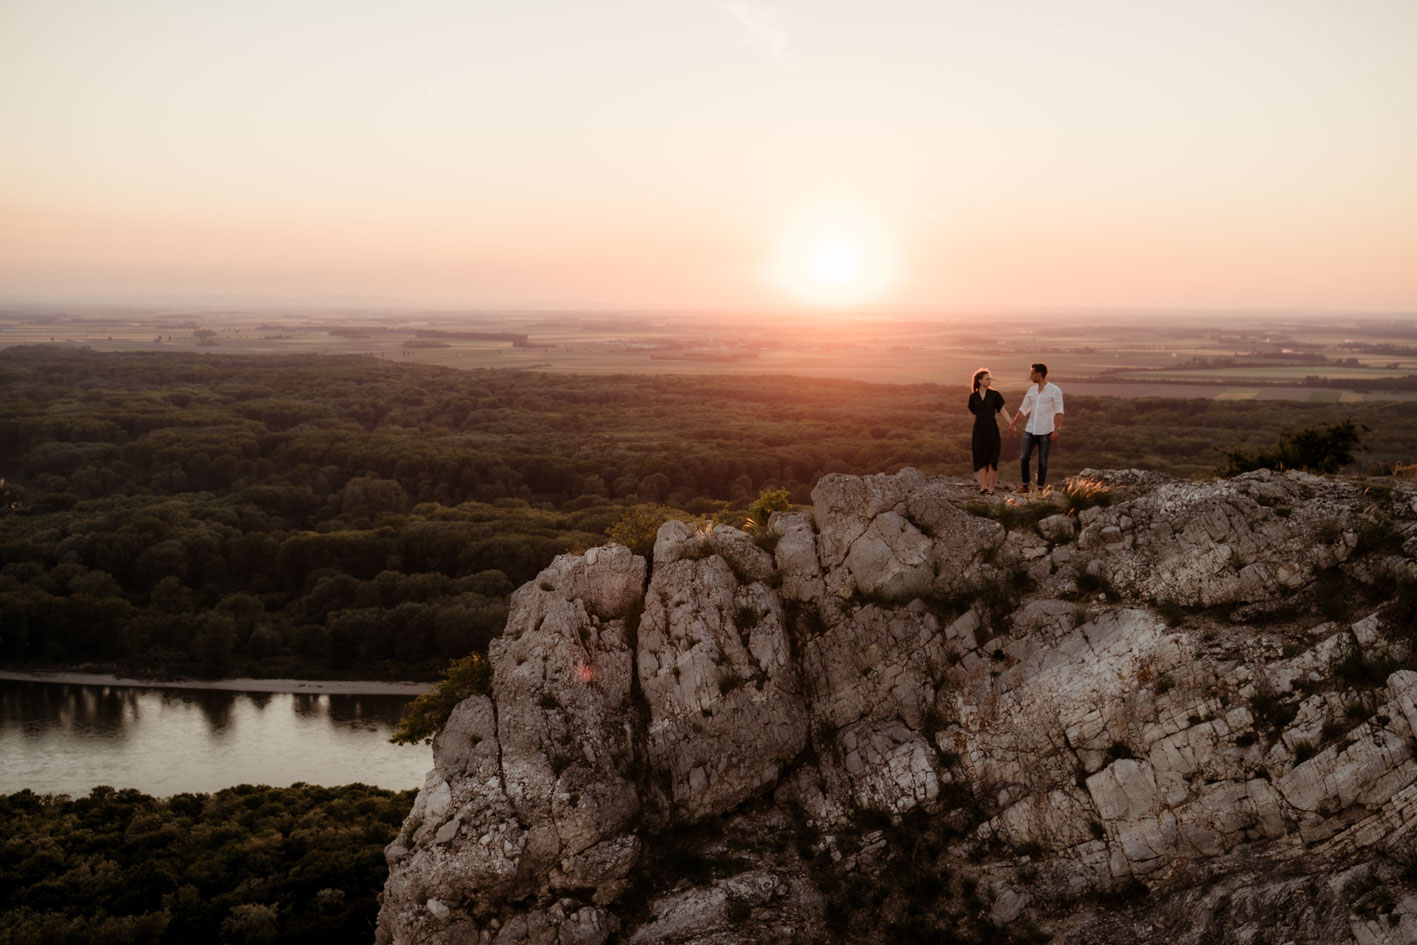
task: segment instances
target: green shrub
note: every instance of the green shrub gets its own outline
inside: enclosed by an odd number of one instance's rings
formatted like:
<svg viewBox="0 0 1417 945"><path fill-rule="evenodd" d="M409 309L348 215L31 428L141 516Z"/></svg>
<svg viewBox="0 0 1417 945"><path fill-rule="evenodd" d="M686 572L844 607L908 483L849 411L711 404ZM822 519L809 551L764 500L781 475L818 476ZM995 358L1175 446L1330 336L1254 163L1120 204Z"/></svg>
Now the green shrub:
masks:
<svg viewBox="0 0 1417 945"><path fill-rule="evenodd" d="M1341 621L1351 617L1355 604L1354 599L1347 586L1347 582L1342 572L1335 568L1330 568L1317 575L1313 585L1316 606L1320 614L1329 620Z"/></svg>
<svg viewBox="0 0 1417 945"><path fill-rule="evenodd" d="M1322 743L1326 744L1334 741L1345 735L1347 731L1347 727L1344 722L1338 719L1330 719L1323 725L1320 736Z"/></svg>
<svg viewBox="0 0 1417 945"><path fill-rule="evenodd" d="M1237 449L1226 451L1225 462L1218 471L1219 475L1228 476L1264 468L1276 470L1302 469L1320 473L1336 473L1343 467L1353 462L1353 452L1362 449L1361 432L1369 431L1367 426L1359 427L1350 421L1334 424L1324 424L1323 428L1311 427L1280 434L1273 448L1251 452Z"/></svg>
<svg viewBox="0 0 1417 945"><path fill-rule="evenodd" d="M995 624L1017 607L1022 597L1034 584L1033 578L1021 568L1015 568L1006 572L998 573L978 586L975 592L975 601L990 624Z"/></svg>
<svg viewBox="0 0 1417 945"><path fill-rule="evenodd" d="M608 529L607 535L611 542L623 545L636 554L648 558L652 556L658 530L665 522L675 519L688 522L691 518L687 513L661 505L642 505L630 508Z"/></svg>
<svg viewBox="0 0 1417 945"><path fill-rule="evenodd" d="M1335 658L1330 665L1330 670L1335 677L1355 688L1372 688L1385 684L1389 675L1396 669L1396 662L1388 654L1370 654L1355 649Z"/></svg>
<svg viewBox="0 0 1417 945"><path fill-rule="evenodd" d="M1396 868L1398 879L1410 887L1417 886L1417 844L1408 834L1403 841L1390 850L1388 854L1390 860Z"/></svg>
<svg viewBox="0 0 1417 945"><path fill-rule="evenodd" d="M1251 712L1257 722L1261 722L1277 730L1287 726L1297 714L1297 706L1286 702L1282 696L1267 687L1260 687L1250 699Z"/></svg>
<svg viewBox="0 0 1417 945"><path fill-rule="evenodd" d="M1389 518L1374 506L1367 506L1359 518L1357 534L1357 543L1354 549L1354 554L1373 553L1395 553L1400 551L1403 539L1401 534L1393 525Z"/></svg>
<svg viewBox="0 0 1417 945"><path fill-rule="evenodd" d="M466 657L452 661L443 673L443 679L431 690L419 696L407 705L395 731L388 741L396 744L429 743L442 730L455 706L469 696L491 694L492 669L489 661L481 655L473 654Z"/></svg>
<svg viewBox="0 0 1417 945"><path fill-rule="evenodd" d="M1074 577L1079 595L1086 596L1101 593L1109 600L1114 601L1120 599L1120 594L1107 576L1100 573L1096 574L1083 570L1079 570Z"/></svg>
<svg viewBox="0 0 1417 945"><path fill-rule="evenodd" d="M788 511L791 507L789 492L786 488L764 488L749 506L744 524L744 530L751 532L765 531L771 514L776 511Z"/></svg>
<svg viewBox="0 0 1417 945"><path fill-rule="evenodd" d="M1400 635L1406 636L1410 640L1417 636L1417 580L1403 576L1397 583L1385 615L1389 624L1397 629Z"/></svg>
<svg viewBox="0 0 1417 945"><path fill-rule="evenodd" d="M1315 537L1321 544L1332 544L1341 538L1343 530L1339 522L1330 517L1319 522L1315 531Z"/></svg>
<svg viewBox="0 0 1417 945"><path fill-rule="evenodd" d="M773 554L781 536L774 532L768 531L762 528L755 528L750 533L753 541L757 546L770 554Z"/></svg>
<svg viewBox="0 0 1417 945"><path fill-rule="evenodd" d="M717 687L721 695L726 695L742 685L743 681L733 668L726 666L719 666L716 675Z"/></svg>
<svg viewBox="0 0 1417 945"><path fill-rule="evenodd" d="M1020 528L1031 528L1044 518L1058 513L1060 507L1047 497L1040 496L1026 502L1019 502L1009 498L1001 503L992 503L987 506L984 514L998 521L1008 530L1016 530Z"/></svg>

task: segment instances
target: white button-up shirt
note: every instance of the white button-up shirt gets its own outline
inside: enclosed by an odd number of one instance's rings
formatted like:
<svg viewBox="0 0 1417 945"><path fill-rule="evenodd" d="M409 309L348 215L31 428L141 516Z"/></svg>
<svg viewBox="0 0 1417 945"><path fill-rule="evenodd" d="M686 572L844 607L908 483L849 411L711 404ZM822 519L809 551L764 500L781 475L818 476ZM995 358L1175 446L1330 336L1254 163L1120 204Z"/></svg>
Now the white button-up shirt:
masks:
<svg viewBox="0 0 1417 945"><path fill-rule="evenodd" d="M1064 413L1063 397L1060 387L1050 382L1046 382L1041 391L1036 384L1030 384L1018 412L1029 418L1024 431L1036 435L1045 435L1053 433L1055 415Z"/></svg>

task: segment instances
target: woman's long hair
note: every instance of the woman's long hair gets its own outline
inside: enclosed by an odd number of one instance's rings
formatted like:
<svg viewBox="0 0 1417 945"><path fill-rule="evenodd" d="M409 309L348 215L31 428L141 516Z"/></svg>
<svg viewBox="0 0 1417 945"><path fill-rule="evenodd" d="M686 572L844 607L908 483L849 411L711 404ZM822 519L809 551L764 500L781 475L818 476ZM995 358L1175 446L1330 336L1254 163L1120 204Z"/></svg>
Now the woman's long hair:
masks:
<svg viewBox="0 0 1417 945"><path fill-rule="evenodd" d="M972 383L973 392L977 393L980 388L980 381L983 376L992 372L986 368L980 368L973 374Z"/></svg>

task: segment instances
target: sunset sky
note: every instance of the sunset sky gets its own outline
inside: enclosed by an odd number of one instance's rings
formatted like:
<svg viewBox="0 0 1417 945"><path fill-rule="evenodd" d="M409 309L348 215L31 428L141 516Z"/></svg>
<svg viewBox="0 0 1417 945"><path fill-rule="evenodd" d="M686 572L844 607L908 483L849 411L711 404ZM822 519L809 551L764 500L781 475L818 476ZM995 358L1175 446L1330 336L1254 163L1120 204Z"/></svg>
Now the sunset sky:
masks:
<svg viewBox="0 0 1417 945"><path fill-rule="evenodd" d="M0 3L0 296L365 295L495 306L567 305L700 308L793 305L1232 307L1417 311L1417 9L1414 0L536 0L123 0L5 0Z"/></svg>

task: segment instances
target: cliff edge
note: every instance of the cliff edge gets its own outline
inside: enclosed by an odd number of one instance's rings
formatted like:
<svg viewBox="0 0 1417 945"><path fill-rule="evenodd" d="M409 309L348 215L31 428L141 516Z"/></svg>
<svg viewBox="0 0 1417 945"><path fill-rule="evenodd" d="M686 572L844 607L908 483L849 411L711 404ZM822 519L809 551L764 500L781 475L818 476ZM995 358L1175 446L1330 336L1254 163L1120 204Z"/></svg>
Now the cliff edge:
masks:
<svg viewBox="0 0 1417 945"><path fill-rule="evenodd" d="M434 766L394 844L378 927L378 942L564 945L853 941L941 941L1392 943L1417 940L1417 681L1417 484L1386 479L1369 482L1264 471L1197 484L1134 471L1085 472L1092 488L1065 507L979 498L971 484L905 469L895 476L827 476L815 487L812 512L776 513L762 535L669 521L658 533L652 564L615 544L561 557L514 595L504 635L492 644L493 694L461 702L434 745Z"/></svg>

